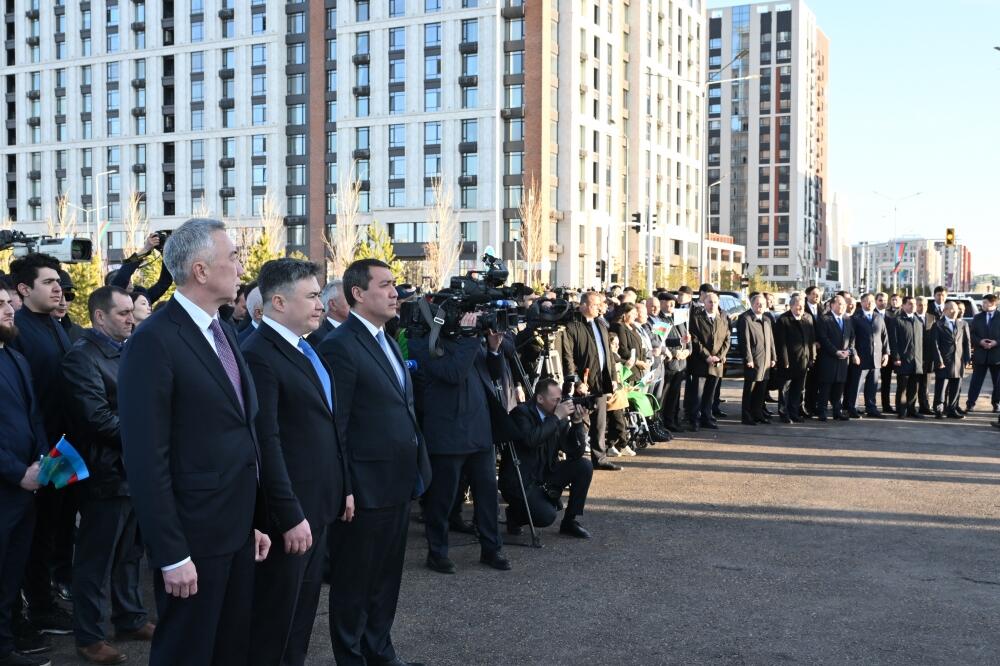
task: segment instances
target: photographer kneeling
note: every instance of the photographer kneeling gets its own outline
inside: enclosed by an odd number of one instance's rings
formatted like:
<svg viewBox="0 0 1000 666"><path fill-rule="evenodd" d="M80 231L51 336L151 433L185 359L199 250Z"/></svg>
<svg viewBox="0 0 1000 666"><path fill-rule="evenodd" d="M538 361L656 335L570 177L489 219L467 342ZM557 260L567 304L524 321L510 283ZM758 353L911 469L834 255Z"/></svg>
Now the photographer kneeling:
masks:
<svg viewBox="0 0 1000 666"><path fill-rule="evenodd" d="M560 533L579 538L590 538L590 534L576 520L582 514L593 473L592 463L584 455L588 436L584 418L587 411L582 405L576 405L570 400L564 400L560 384L550 377L538 381L532 401L519 406L510 414L520 436L515 445L533 524L537 527L546 527L554 523L558 510L559 499L564 489L570 488L568 505L560 527ZM520 526L529 523L524 498L510 455L505 452L502 457L499 481L500 490L508 505L507 513L508 533L520 534ZM559 461L559 451L565 452L566 460Z"/></svg>

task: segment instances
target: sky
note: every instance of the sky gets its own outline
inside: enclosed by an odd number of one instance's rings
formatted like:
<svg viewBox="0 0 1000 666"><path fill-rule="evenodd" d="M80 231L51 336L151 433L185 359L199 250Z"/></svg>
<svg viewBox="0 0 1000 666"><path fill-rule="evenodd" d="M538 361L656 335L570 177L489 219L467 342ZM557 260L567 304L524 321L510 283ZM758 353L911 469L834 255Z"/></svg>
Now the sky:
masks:
<svg viewBox="0 0 1000 666"><path fill-rule="evenodd" d="M974 272L1000 274L1000 114L1000 50L1000 0L806 0L830 41L828 202L834 193L851 218L850 242L886 240L893 236L893 201L874 195L874 191L896 199L921 191L921 195L897 203L897 235L943 238L947 227L955 227L958 241L971 247ZM709 0L708 8L739 4Z"/></svg>

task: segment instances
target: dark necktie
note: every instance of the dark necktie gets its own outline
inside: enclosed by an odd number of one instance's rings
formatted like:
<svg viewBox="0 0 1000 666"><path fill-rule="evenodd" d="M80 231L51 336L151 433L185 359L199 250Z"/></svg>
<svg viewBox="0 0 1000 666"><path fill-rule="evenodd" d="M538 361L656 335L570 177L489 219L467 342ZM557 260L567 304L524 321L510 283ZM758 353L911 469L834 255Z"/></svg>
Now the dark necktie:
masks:
<svg viewBox="0 0 1000 666"><path fill-rule="evenodd" d="M843 318L837 318L837 320L838 326L841 332L843 332L844 328Z"/></svg>
<svg viewBox="0 0 1000 666"><path fill-rule="evenodd" d="M328 405L332 411L333 408L331 383L329 374L326 370L312 346L304 339L300 339L297 346L302 350L305 356L311 363L317 375L324 390L324 396Z"/></svg>
<svg viewBox="0 0 1000 666"><path fill-rule="evenodd" d="M388 343L384 331L380 329L376 335L376 339L386 356L396 376L400 386L405 392L405 380L402 369Z"/></svg>
<svg viewBox="0 0 1000 666"><path fill-rule="evenodd" d="M216 347L216 351L224 370L232 385L238 399L241 409L245 410L244 399L242 393L242 385L239 367L232 349L218 319L213 319L210 327Z"/></svg>
<svg viewBox="0 0 1000 666"><path fill-rule="evenodd" d="M986 319L987 327L990 325L993 314L992 312L988 312L987 315Z"/></svg>

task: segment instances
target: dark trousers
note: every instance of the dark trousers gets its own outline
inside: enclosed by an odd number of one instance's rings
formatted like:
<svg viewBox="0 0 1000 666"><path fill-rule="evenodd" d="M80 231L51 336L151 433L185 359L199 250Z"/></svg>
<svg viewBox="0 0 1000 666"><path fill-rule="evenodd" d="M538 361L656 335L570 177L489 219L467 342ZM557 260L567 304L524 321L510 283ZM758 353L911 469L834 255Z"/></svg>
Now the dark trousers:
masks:
<svg viewBox="0 0 1000 666"><path fill-rule="evenodd" d="M833 417L840 416L842 411L842 397L844 389L844 382L820 382L818 390L818 397L815 406L815 412L817 416L825 416L828 402L831 405Z"/></svg>
<svg viewBox="0 0 1000 666"><path fill-rule="evenodd" d="M361 666L394 660L396 656L390 635L398 601L407 537L409 503L377 509L359 508L350 523L337 521L331 529L330 543L333 572L330 594L330 627L333 652L338 666Z"/></svg>
<svg viewBox="0 0 1000 666"><path fill-rule="evenodd" d="M959 393L961 382L961 378L951 378L937 375L934 390L934 410L936 411L940 409L947 413L955 412L959 406Z"/></svg>
<svg viewBox="0 0 1000 666"><path fill-rule="evenodd" d="M896 406L897 414L911 414L915 411L918 380L917 374L903 375L897 374L896 379L897 383L896 394Z"/></svg>
<svg viewBox="0 0 1000 666"><path fill-rule="evenodd" d="M743 420L756 420L764 418L764 409L767 392L768 380L756 381L748 377L744 377L741 408Z"/></svg>
<svg viewBox="0 0 1000 666"><path fill-rule="evenodd" d="M794 374L785 378L779 391L779 412L785 416L796 419L801 417L801 411L806 372Z"/></svg>
<svg viewBox="0 0 1000 666"><path fill-rule="evenodd" d="M607 396L602 395L597 398L594 410L584 417L588 428L592 462L596 465L606 463L607 451L605 440L607 431Z"/></svg>
<svg viewBox="0 0 1000 666"><path fill-rule="evenodd" d="M861 368L852 364L849 369L845 390L843 404L846 410L857 410L857 401L863 387L864 405L864 411L868 414L878 414L877 400L880 369L874 368Z"/></svg>
<svg viewBox="0 0 1000 666"><path fill-rule="evenodd" d="M135 631L146 624L148 616L142 601L140 571L142 552L137 539L137 520L129 497L85 498L80 505L80 528L75 549L72 581L75 643L79 646L88 646L107 639L103 628L106 621L110 588L111 622L119 632Z"/></svg>
<svg viewBox="0 0 1000 666"><path fill-rule="evenodd" d="M502 547L498 525L498 496L496 476L496 456L494 447L468 454L430 455L433 480L424 498L425 535L427 540L429 553L436 558L448 557L448 541L449 519L453 509L463 471L468 475L474 504L474 522L478 530L481 548L484 553L494 553Z"/></svg>
<svg viewBox="0 0 1000 666"><path fill-rule="evenodd" d="M24 578L24 595L29 607L29 611L45 611L56 607L55 596L52 589L53 568L58 558L57 553L64 549L67 535L60 535L60 531L67 529L72 530L72 524L67 526L63 518L64 504L73 488L58 490L51 486L45 486L36 493L37 516L30 557Z"/></svg>
<svg viewBox="0 0 1000 666"><path fill-rule="evenodd" d="M0 490L0 658L7 657L14 649L13 626L13 614L21 611L20 599L21 585L31 549L36 513L34 496L30 493L6 484Z"/></svg>
<svg viewBox="0 0 1000 666"><path fill-rule="evenodd" d="M818 378L819 376L818 369L815 365L809 369L806 375L804 385L804 398L803 403L807 411L811 411L815 409L819 398L819 383Z"/></svg>
<svg viewBox="0 0 1000 666"><path fill-rule="evenodd" d="M545 484L551 488L565 489L569 487L569 497L563 519L565 523L583 514L586 501L593 474L593 467L591 462L584 457L555 463L552 471L545 479ZM552 513L551 500L541 493L529 492L529 504L535 527L548 527L538 522L538 517ZM528 520L524 501L519 488L515 492L509 494L508 503L509 510L508 518L518 525L527 525Z"/></svg>
<svg viewBox="0 0 1000 666"><path fill-rule="evenodd" d="M921 411L926 413L930 411L930 407L928 397L928 373L922 373L917 375L916 397L918 406Z"/></svg>
<svg viewBox="0 0 1000 666"><path fill-rule="evenodd" d="M665 426L669 428L676 428L680 423L680 400L682 387L685 373L681 372L667 373L663 380L664 385L663 398L661 406L661 418Z"/></svg>
<svg viewBox="0 0 1000 666"><path fill-rule="evenodd" d="M969 390L966 401L968 406L973 406L978 399L987 374L989 373L992 385L991 402L994 406L1000 403L1000 386L997 385L1000 380L1000 365L984 365L974 365L970 382Z"/></svg>
<svg viewBox="0 0 1000 666"><path fill-rule="evenodd" d="M699 377L691 375L688 379L685 390L685 409L688 421L693 424L708 422L713 420L712 409L716 394L716 390L720 382L720 378L711 376L705 377Z"/></svg>
<svg viewBox="0 0 1000 666"><path fill-rule="evenodd" d="M882 410L885 412L892 412L891 401L893 370L890 364L889 366L880 369L880 376L881 396Z"/></svg>
<svg viewBox="0 0 1000 666"><path fill-rule="evenodd" d="M302 555L292 555L285 552L283 534L275 529L269 532L273 547L265 561L257 565L254 581L253 612L251 623L249 665L254 666L304 666L319 601L322 583L322 567L327 549L327 527L323 525L312 525L313 547Z"/></svg>
<svg viewBox="0 0 1000 666"><path fill-rule="evenodd" d="M254 575L254 542L252 535L236 553L211 557L194 557L193 562L197 571L197 593L186 599L169 595L165 591L162 573L157 569L154 573L154 586L158 615L157 626L150 651L149 666L243 666L247 664Z"/></svg>
<svg viewBox="0 0 1000 666"><path fill-rule="evenodd" d="M605 439L607 451L611 447L615 447L620 450L628 444L628 429L624 409L607 410L607 426Z"/></svg>

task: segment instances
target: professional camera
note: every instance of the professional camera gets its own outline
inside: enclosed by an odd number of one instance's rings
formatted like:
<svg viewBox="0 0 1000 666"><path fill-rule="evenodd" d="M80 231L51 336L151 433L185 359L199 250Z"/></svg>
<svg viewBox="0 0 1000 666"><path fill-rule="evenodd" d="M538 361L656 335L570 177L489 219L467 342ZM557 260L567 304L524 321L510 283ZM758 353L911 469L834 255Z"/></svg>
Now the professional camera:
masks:
<svg viewBox="0 0 1000 666"><path fill-rule="evenodd" d="M596 408L596 403L598 396L592 395L586 395L582 396L574 395L575 386L580 381L578 376L574 374L568 374L565 379L562 388L564 400L572 400L574 405L579 405L588 410L592 410Z"/></svg>
<svg viewBox="0 0 1000 666"><path fill-rule="evenodd" d="M570 302L562 298L539 298L534 301L525 313L525 320L529 328L537 331L555 330L564 326L574 320L575 312Z"/></svg>
<svg viewBox="0 0 1000 666"><path fill-rule="evenodd" d="M15 230L0 230L0 250L13 248L14 257L21 257L34 253L42 253L50 255L61 263L74 263L89 262L92 257L92 243L89 239L79 238L56 238L48 236L30 236Z"/></svg>
<svg viewBox="0 0 1000 666"><path fill-rule="evenodd" d="M154 232L159 240L158 250L162 253L165 247L165 245L172 232L171 230L161 230Z"/></svg>
<svg viewBox="0 0 1000 666"><path fill-rule="evenodd" d="M485 254L482 259L486 265L486 270L470 271L465 276L455 276L450 279L449 287L410 302L403 303L400 308L400 324L413 336L431 335L433 339L431 346L437 352L436 342L439 337L474 336L515 329L519 322L516 299L525 293L524 284L515 284L510 287L504 286L509 274L501 261L490 254ZM461 317L470 312L480 313L476 324L473 328L460 326Z"/></svg>

